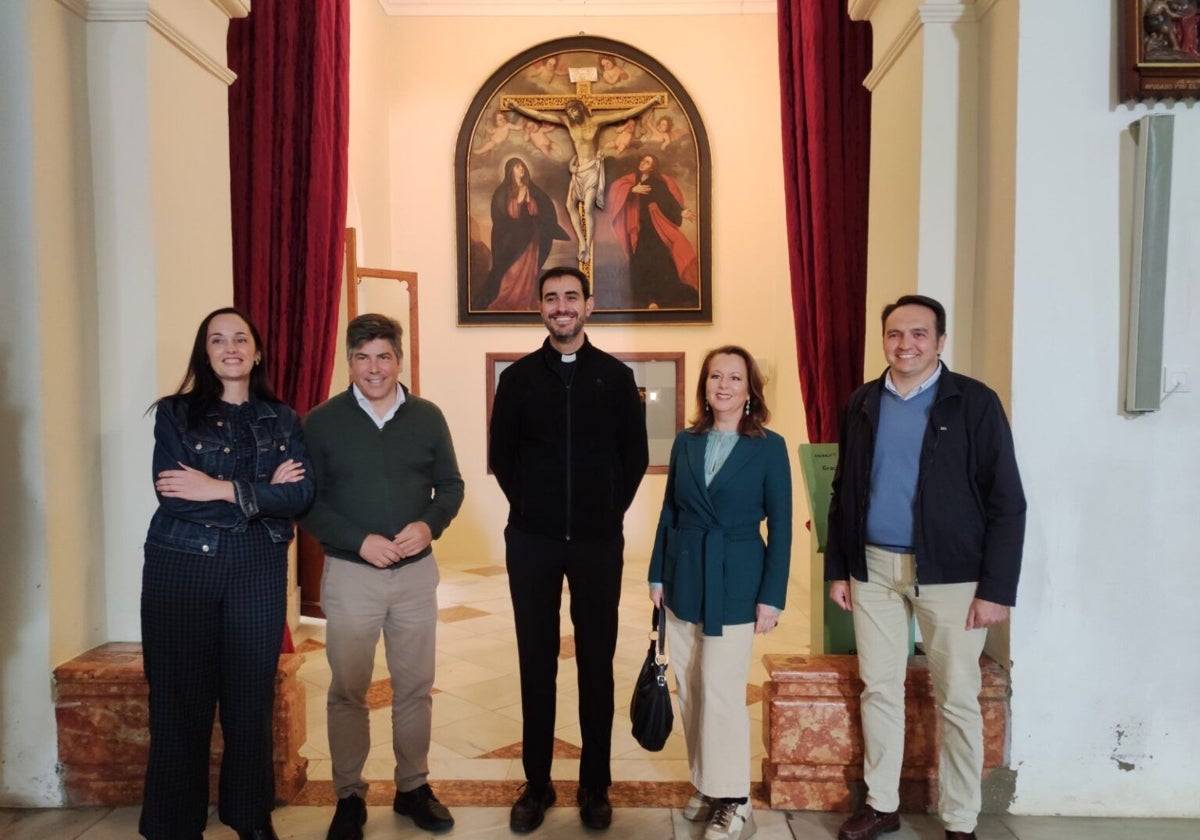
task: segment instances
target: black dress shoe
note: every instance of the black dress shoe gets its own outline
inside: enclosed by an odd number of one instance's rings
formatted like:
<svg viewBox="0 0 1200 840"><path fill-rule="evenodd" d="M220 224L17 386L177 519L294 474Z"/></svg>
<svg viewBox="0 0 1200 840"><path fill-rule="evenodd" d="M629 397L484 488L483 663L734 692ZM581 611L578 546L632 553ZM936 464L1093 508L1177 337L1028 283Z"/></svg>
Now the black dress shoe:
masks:
<svg viewBox="0 0 1200 840"><path fill-rule="evenodd" d="M839 840L874 840L879 834L894 832L900 829L899 812L880 812L865 803L858 812L841 826L838 835Z"/></svg>
<svg viewBox="0 0 1200 840"><path fill-rule="evenodd" d="M397 791L394 798L393 809L396 813L410 817L417 826L426 831L437 832L446 830L454 826L454 820L447 808L438 800L427 783L409 792Z"/></svg>
<svg viewBox="0 0 1200 840"><path fill-rule="evenodd" d="M365 801L355 793L338 800L334 816L327 834L326 840L363 840L363 829L367 816Z"/></svg>
<svg viewBox="0 0 1200 840"><path fill-rule="evenodd" d="M278 836L274 830L269 817L266 824L262 827L246 831L239 830L238 833L239 840L279 840Z"/></svg>
<svg viewBox="0 0 1200 840"><path fill-rule="evenodd" d="M546 809L555 803L556 795L552 782L548 782L543 785L537 785L528 782L523 786L521 795L513 806L510 812L510 830L519 833L526 833L532 831L541 825L544 819Z"/></svg>
<svg viewBox="0 0 1200 840"><path fill-rule="evenodd" d="M946 830L945 833L946 840L977 840L974 831L969 832L965 832Z"/></svg>
<svg viewBox="0 0 1200 840"><path fill-rule="evenodd" d="M588 787L580 786L577 795L577 802L580 808L580 819L586 827L599 830L606 829L610 826L612 819L612 807L609 800L606 787Z"/></svg>

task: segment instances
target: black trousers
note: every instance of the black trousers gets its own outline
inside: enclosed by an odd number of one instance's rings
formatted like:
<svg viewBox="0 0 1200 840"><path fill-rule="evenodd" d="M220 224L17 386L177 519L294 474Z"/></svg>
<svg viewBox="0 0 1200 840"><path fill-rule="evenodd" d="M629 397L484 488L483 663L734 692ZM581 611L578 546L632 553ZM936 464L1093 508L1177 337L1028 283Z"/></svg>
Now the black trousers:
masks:
<svg viewBox="0 0 1200 840"><path fill-rule="evenodd" d="M219 704L224 743L219 786L219 819L239 831L265 826L274 803L272 718L275 680L286 613L286 544L272 542L264 526L252 526L247 532L222 535L219 556L207 557L146 545L141 606L144 666L149 686L150 746L139 832L151 840L177 840L199 836L207 821L209 793L209 759L215 707Z"/></svg>
<svg viewBox="0 0 1200 840"><path fill-rule="evenodd" d="M510 526L505 530L509 584L514 610L519 659L523 724L523 764L526 780L537 785L550 781L556 710L556 683L560 645L560 617L563 577L569 584L577 670L582 749L579 784L586 787L608 787L611 783L610 759L614 700L613 658L616 645L624 543L622 535L603 541L560 540L521 532Z"/></svg>

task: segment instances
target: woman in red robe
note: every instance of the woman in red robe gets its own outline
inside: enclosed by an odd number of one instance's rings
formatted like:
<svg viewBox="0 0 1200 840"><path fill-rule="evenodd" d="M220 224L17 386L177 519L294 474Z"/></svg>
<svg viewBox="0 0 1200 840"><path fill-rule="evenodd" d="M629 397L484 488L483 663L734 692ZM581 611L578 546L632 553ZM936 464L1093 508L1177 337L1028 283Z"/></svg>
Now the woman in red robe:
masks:
<svg viewBox="0 0 1200 840"><path fill-rule="evenodd" d="M695 220L695 213L685 207L682 193L675 181L659 171L657 158L646 154L639 161L636 171L615 180L610 186L608 199L613 228L629 261L629 274L633 308L643 309L662 308L685 309L698 307L699 265L695 248L680 228L684 219Z"/></svg>

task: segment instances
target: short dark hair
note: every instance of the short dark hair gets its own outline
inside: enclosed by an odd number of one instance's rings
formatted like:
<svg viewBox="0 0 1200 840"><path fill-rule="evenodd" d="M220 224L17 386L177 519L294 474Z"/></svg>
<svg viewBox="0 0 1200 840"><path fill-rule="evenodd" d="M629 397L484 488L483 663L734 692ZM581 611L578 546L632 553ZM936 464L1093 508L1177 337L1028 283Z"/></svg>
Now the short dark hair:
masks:
<svg viewBox="0 0 1200 840"><path fill-rule="evenodd" d="M374 313L366 313L356 317L348 323L346 333L346 345L347 357L350 358L355 350L365 344L376 339L385 339L391 344L398 359L403 356L400 344L403 333L401 325L394 319L382 314Z"/></svg>
<svg viewBox="0 0 1200 840"><path fill-rule="evenodd" d="M936 331L938 338L946 333L946 314L943 305L935 299L927 296L915 294L901 296L894 302L887 305L883 308L881 318L882 329L886 332L886 323L888 318L897 308L908 305L915 305L924 307L934 312L936 321Z"/></svg>
<svg viewBox="0 0 1200 840"><path fill-rule="evenodd" d="M585 300L591 297L590 285L587 275L577 268L568 266L551 267L544 270L538 279L539 301L542 296L544 286L547 280L558 277L573 277L579 281Z"/></svg>

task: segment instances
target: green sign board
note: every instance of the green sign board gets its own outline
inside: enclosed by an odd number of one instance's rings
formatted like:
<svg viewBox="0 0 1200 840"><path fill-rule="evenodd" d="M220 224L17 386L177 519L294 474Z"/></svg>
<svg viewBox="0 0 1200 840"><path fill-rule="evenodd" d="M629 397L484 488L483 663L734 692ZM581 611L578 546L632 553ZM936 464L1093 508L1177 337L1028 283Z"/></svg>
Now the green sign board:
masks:
<svg viewBox="0 0 1200 840"><path fill-rule="evenodd" d="M832 492L832 483L836 468L838 455L838 445L834 443L819 443L799 445L799 454L809 502L811 526L817 538L819 552L825 552L827 538L827 522Z"/></svg>

